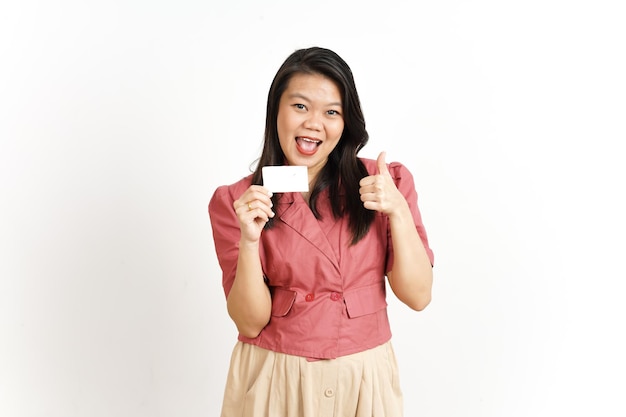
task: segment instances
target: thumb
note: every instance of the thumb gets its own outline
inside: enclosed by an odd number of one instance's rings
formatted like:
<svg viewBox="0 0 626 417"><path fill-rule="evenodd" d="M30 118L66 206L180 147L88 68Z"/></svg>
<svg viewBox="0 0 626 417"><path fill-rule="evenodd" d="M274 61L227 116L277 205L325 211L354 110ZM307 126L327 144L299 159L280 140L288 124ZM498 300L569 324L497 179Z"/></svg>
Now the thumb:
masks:
<svg viewBox="0 0 626 417"><path fill-rule="evenodd" d="M385 163L386 152L382 151L379 155L377 159L377 165L379 174L385 175L389 175L389 173L386 162Z"/></svg>

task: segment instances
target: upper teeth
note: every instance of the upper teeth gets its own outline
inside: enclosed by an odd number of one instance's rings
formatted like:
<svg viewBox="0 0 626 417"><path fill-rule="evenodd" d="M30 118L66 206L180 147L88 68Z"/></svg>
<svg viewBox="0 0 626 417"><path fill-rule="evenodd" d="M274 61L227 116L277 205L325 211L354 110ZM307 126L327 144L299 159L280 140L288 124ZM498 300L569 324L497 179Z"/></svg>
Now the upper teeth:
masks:
<svg viewBox="0 0 626 417"><path fill-rule="evenodd" d="M319 142L318 140L314 140L307 138L303 138L305 137L301 138L304 142L305 141L313 143L317 143Z"/></svg>

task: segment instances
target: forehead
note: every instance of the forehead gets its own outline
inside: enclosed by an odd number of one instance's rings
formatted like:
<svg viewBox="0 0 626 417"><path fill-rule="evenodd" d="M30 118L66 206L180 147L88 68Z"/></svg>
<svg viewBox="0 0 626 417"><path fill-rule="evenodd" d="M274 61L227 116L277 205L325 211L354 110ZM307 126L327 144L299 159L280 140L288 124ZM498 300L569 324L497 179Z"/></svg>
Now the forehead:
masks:
<svg viewBox="0 0 626 417"><path fill-rule="evenodd" d="M291 77L283 94L283 98L296 95L311 99L331 99L336 102L341 102L341 93L338 84L330 78L324 75L316 73L296 73Z"/></svg>

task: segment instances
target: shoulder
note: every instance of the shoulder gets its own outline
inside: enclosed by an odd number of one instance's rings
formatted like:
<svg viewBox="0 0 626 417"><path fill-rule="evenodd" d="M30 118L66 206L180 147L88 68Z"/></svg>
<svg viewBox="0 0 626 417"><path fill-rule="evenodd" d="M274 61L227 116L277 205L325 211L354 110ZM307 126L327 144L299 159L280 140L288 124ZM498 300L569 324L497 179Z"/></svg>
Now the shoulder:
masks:
<svg viewBox="0 0 626 417"><path fill-rule="evenodd" d="M215 206L226 203L229 206L235 200L251 185L252 179L252 175L249 175L232 184L218 186L212 195L209 207Z"/></svg>
<svg viewBox="0 0 626 417"><path fill-rule="evenodd" d="M366 158L359 158L359 160L363 163L369 174L375 174L377 170L376 162L377 161L372 159Z"/></svg>
<svg viewBox="0 0 626 417"><path fill-rule="evenodd" d="M252 179L252 173L234 183L217 187L214 194L223 193L227 193L237 195L241 194L246 189L251 185Z"/></svg>

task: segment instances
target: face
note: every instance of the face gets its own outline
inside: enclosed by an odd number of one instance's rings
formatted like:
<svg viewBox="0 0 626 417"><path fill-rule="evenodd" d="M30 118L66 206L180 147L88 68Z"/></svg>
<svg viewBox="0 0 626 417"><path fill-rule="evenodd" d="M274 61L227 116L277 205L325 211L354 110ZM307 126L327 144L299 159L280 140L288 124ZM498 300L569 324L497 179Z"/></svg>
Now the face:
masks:
<svg viewBox="0 0 626 417"><path fill-rule="evenodd" d="M340 90L334 82L327 77L317 74L296 74L290 80L286 89L280 98L277 122L277 127L280 145L289 165L301 165L308 166L309 182L313 181L326 163L329 155L337 145L341 137L344 127L343 113Z"/></svg>

